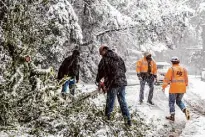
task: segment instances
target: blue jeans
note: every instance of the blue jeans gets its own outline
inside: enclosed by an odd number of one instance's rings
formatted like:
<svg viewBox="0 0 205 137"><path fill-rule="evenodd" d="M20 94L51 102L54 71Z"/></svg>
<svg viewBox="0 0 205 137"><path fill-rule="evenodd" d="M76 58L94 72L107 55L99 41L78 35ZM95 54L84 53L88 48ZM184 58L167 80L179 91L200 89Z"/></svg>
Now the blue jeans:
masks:
<svg viewBox="0 0 205 137"><path fill-rule="evenodd" d="M175 100L176 102L176 103L181 110L183 111L185 108L185 106L183 102L182 101L183 95L185 94L181 93L169 93L169 102L170 114L175 114Z"/></svg>
<svg viewBox="0 0 205 137"><path fill-rule="evenodd" d="M147 83L149 87L149 91L148 100L147 99L148 102L152 101L154 88L154 77L147 77L149 78L145 78L141 80L140 81L140 93L139 97L140 101L143 101L144 99L144 92L145 84Z"/></svg>
<svg viewBox="0 0 205 137"><path fill-rule="evenodd" d="M62 87L62 93L69 93L70 92L73 96L75 92L75 79L70 79L69 81L68 79Z"/></svg>
<svg viewBox="0 0 205 137"><path fill-rule="evenodd" d="M125 98L125 86L121 86L121 87L112 88L111 87L107 93L106 107L105 111L105 115L109 117L111 113L113 110L116 96L117 96L119 104L120 104L120 106L123 117L127 119L128 120L130 120L130 115L127 105Z"/></svg>

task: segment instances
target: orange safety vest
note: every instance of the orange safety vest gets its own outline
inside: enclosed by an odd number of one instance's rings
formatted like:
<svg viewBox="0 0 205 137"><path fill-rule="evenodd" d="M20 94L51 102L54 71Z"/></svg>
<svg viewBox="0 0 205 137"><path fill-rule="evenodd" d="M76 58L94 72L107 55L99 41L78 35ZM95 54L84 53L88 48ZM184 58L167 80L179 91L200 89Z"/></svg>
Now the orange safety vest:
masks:
<svg viewBox="0 0 205 137"><path fill-rule="evenodd" d="M147 73L148 69L148 63L145 57L137 61L136 66L136 71L138 74L141 73ZM151 63L151 74L156 75L157 75L157 67L155 61L152 60Z"/></svg>
<svg viewBox="0 0 205 137"><path fill-rule="evenodd" d="M170 84L169 94L170 93L185 93L186 91L186 86L188 86L188 77L187 70L179 65L180 64L176 64L174 65L170 68L168 70L164 78L162 87L163 89L167 87L168 84Z"/></svg>

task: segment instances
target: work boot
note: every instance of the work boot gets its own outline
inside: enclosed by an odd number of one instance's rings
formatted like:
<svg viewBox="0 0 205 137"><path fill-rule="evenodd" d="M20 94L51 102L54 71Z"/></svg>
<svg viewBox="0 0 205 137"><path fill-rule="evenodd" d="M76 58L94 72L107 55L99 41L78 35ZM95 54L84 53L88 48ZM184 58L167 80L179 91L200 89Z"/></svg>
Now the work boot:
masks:
<svg viewBox="0 0 205 137"><path fill-rule="evenodd" d="M169 115L171 116L166 116L166 120L167 119L174 122L175 120L175 115L173 114Z"/></svg>
<svg viewBox="0 0 205 137"><path fill-rule="evenodd" d="M65 101L66 99L66 93L65 92L61 92L62 97Z"/></svg>
<svg viewBox="0 0 205 137"><path fill-rule="evenodd" d="M140 106L143 102L143 100L140 100L139 102Z"/></svg>
<svg viewBox="0 0 205 137"><path fill-rule="evenodd" d="M127 117L124 117L124 121L125 125L130 127L131 125L131 119Z"/></svg>
<svg viewBox="0 0 205 137"><path fill-rule="evenodd" d="M155 104L151 101L147 101L148 104L153 105Z"/></svg>
<svg viewBox="0 0 205 137"><path fill-rule="evenodd" d="M110 120L111 119L109 114L108 116L107 114L107 120Z"/></svg>
<svg viewBox="0 0 205 137"><path fill-rule="evenodd" d="M185 114L187 120L191 119L190 118L190 115L189 110L185 108L183 111Z"/></svg>
<svg viewBox="0 0 205 137"><path fill-rule="evenodd" d="M132 126L131 121L132 120L128 120L127 123L128 126Z"/></svg>

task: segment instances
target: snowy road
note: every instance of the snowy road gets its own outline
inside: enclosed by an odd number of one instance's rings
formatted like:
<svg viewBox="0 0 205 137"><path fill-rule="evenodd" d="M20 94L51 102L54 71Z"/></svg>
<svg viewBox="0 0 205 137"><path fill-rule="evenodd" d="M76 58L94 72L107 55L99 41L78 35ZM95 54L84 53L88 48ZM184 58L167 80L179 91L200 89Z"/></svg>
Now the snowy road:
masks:
<svg viewBox="0 0 205 137"><path fill-rule="evenodd" d="M151 127L146 137L167 137L171 136L178 137L204 137L205 135L205 97L205 82L202 82L199 77L189 76L189 85L187 89L187 93L185 94L183 99L187 107L190 111L191 119L187 121L184 114L176 105L176 118L174 123L169 121L165 119L165 116L169 115L168 98L168 92L169 88L166 88L165 94L161 90L161 86L155 86L153 101L155 104L155 106L149 106L146 102L147 97L148 93L148 86L145 87L145 99L143 104L139 106L139 88L140 90L139 81L135 78L137 76L133 75L128 77L128 85L132 86L127 86L126 91L126 97L129 108L133 111L137 111L146 121ZM106 96L101 94L95 102L99 105L105 104ZM97 87L93 85L86 85L83 87L85 92L94 90ZM119 105L118 103L115 104Z"/></svg>
<svg viewBox="0 0 205 137"><path fill-rule="evenodd" d="M169 121L165 119L165 116L169 115L168 98L168 92L169 88L166 88L165 94L161 90L161 86L155 86L153 101L156 105L154 107L150 106L146 103L148 92L148 86L145 87L145 99L143 104L139 106L139 91L140 87L135 75L133 75L128 77L128 84L132 86L127 86L126 91L126 97L128 105L132 111L138 110L136 111L142 116L151 127L150 131L147 135L147 137L201 137L205 136L205 99L205 82L202 82L199 77L189 76L189 85L187 89L187 93L184 96L183 100L185 104L190 111L191 119L187 121L184 114L176 105L176 118L174 123ZM96 103L102 102L99 104L105 103L106 95L101 95L105 97L100 97L100 100L96 101ZM93 85L89 85L94 89ZM119 105L118 103L115 104Z"/></svg>
<svg viewBox="0 0 205 137"><path fill-rule="evenodd" d="M184 113L182 113L180 109L176 106L176 115L175 122L171 122L165 119L165 116L169 115L168 98L168 87L164 93L162 92L160 86L155 86L153 101L155 104L155 106L149 106L146 102L148 91L148 86L145 87L145 99L143 104L140 106L138 102L139 98L139 91L140 87L137 80L135 75L133 75L128 77L128 84L133 86L127 86L126 91L126 97L129 108L132 114L137 111L140 116L138 120L144 120L150 127L145 129L148 130L146 137L205 137L205 92L205 82L203 82L198 78L193 76L189 76L189 86L185 95L183 99L189 110L190 110L191 118L188 122L186 119ZM97 97L89 100L96 104L96 106L102 110L104 109L105 102L106 98L106 94L100 94ZM0 137L18 136L22 133L22 137L27 137L27 133L23 134L24 128L20 128L17 132L10 131L6 132L2 131L0 133ZM91 136L101 137L108 136L107 133L114 130L108 125L110 124L105 124L105 126L102 126L102 130L100 130ZM81 91L79 92L90 92L96 89L96 86L93 84L79 84L78 87ZM122 119L117 121L121 124ZM119 131L123 132L124 128ZM134 137L138 137L134 133ZM133 119L137 119L134 116ZM119 105L118 103L115 104ZM139 130L133 130L138 131ZM123 136L117 135L123 137Z"/></svg>
<svg viewBox="0 0 205 137"><path fill-rule="evenodd" d="M176 121L173 123L169 121L165 120L165 116L169 115L168 98L168 88L167 88L165 93L162 92L160 86L156 86L155 89L153 101L156 105L157 106L152 107L146 104L146 101L148 92L148 88L146 85L145 92L145 100L144 104L140 105L139 105L138 101L139 91L139 85L133 86L128 86L127 89L127 96L126 96L128 104L131 108L132 110L137 109L138 112L146 119L148 124L149 124L153 127L152 128L147 136L155 136L166 137L172 135L175 137L177 136L186 137L200 137L205 136L205 108L204 110L205 102L205 95L204 91L205 87L205 82L200 81L200 78L197 78L193 76L189 76L189 86L187 92L187 93L184 97L185 104L186 104L188 109L190 109L191 119L192 120L187 121L185 117L184 113L182 113L180 109L176 106ZM132 80L128 80L132 82L134 81Z"/></svg>

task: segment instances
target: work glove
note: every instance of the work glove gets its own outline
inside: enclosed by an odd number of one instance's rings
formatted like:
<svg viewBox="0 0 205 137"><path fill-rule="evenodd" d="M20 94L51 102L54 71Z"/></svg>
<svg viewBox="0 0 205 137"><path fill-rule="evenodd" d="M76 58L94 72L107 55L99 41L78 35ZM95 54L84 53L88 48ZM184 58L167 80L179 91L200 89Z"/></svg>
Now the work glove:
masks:
<svg viewBox="0 0 205 137"><path fill-rule="evenodd" d="M95 83L98 87L99 92L102 88L103 93L106 93L107 91L107 89L105 85L104 86L104 82L95 82Z"/></svg>
<svg viewBox="0 0 205 137"><path fill-rule="evenodd" d="M142 78L141 75L139 74L141 73L137 73L138 78L141 82Z"/></svg>
<svg viewBox="0 0 205 137"><path fill-rule="evenodd" d="M157 78L154 78L154 83L157 83Z"/></svg>
<svg viewBox="0 0 205 137"><path fill-rule="evenodd" d="M157 81L157 75L151 75L152 80L153 78L154 83L158 82Z"/></svg>
<svg viewBox="0 0 205 137"><path fill-rule="evenodd" d="M107 91L107 89L104 83L105 82L101 82L99 83L100 85L100 89L102 89L103 93L106 93Z"/></svg>
<svg viewBox="0 0 205 137"><path fill-rule="evenodd" d="M142 78L142 77L138 77L138 78L141 82Z"/></svg>

